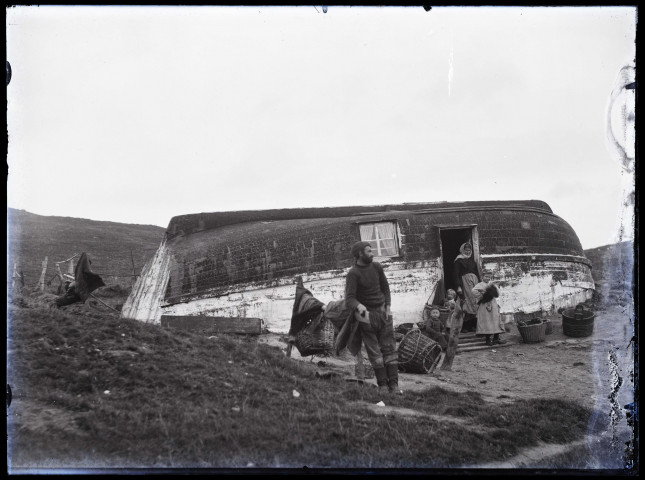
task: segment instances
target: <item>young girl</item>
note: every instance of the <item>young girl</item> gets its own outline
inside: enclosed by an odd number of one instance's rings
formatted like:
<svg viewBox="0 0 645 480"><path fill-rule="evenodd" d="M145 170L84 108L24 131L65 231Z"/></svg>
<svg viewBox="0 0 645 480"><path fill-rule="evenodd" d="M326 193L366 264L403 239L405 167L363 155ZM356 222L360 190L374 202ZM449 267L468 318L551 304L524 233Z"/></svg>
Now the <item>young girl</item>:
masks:
<svg viewBox="0 0 645 480"><path fill-rule="evenodd" d="M491 283L489 275L484 275L484 281L476 284L472 291L474 297L478 305L477 312L477 322L476 335L485 335L485 344L490 346L507 343L499 338L499 334L505 332L502 325L501 320L500 310L496 300L499 294L495 285Z"/></svg>
<svg viewBox="0 0 645 480"><path fill-rule="evenodd" d="M445 330L447 334L450 334L450 330L452 325L452 318L456 305L456 301L457 295L454 289L447 289L446 299L444 303L444 307L449 309L449 314L445 326Z"/></svg>

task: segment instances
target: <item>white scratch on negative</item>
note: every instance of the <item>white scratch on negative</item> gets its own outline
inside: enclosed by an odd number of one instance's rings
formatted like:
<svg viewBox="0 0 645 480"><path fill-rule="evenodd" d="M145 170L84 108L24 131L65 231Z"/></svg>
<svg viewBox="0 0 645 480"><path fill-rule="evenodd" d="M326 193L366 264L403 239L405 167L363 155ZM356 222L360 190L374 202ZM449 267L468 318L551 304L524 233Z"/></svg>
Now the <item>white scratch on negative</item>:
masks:
<svg viewBox="0 0 645 480"><path fill-rule="evenodd" d="M453 75L453 50L451 46L449 61L448 84L448 88L449 98L451 95L451 86Z"/></svg>
<svg viewBox="0 0 645 480"><path fill-rule="evenodd" d="M451 95L451 87L453 76L454 71L453 66L453 44L452 31L451 34L451 43L449 59L448 83L448 88L449 98Z"/></svg>

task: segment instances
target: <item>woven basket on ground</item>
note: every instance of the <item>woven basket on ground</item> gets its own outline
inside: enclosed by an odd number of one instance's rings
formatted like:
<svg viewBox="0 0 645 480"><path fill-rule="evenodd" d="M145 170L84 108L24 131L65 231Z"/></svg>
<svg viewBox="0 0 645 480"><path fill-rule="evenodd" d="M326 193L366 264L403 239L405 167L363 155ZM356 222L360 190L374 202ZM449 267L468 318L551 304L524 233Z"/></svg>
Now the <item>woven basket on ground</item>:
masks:
<svg viewBox="0 0 645 480"><path fill-rule="evenodd" d="M543 319L543 320L546 324L545 334L548 335L553 333L553 322L549 319Z"/></svg>
<svg viewBox="0 0 645 480"><path fill-rule="evenodd" d="M404 372L413 373L429 373L433 371L440 361L442 350L438 343L426 336L422 334L420 330L414 329L407 333L399 345L398 350L398 359L399 369Z"/></svg>
<svg viewBox="0 0 645 480"><path fill-rule="evenodd" d="M547 327L546 323L540 319L533 319L526 322L518 321L517 327L524 342L525 343L536 343L544 341Z"/></svg>
<svg viewBox="0 0 645 480"><path fill-rule="evenodd" d="M331 353L334 347L334 343L336 330L333 324L328 319L323 319L321 323L318 327L312 334L306 333L307 327L296 334L295 345L301 356L322 355Z"/></svg>

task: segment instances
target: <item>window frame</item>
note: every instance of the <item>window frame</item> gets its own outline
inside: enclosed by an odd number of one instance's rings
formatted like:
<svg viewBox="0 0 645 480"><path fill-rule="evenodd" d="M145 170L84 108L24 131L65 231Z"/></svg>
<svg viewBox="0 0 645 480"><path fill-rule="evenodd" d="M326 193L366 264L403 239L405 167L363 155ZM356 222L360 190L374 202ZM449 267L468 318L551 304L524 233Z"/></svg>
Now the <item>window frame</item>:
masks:
<svg viewBox="0 0 645 480"><path fill-rule="evenodd" d="M397 219L381 219L379 220L368 220L356 222L360 240L372 243L372 242L376 242L376 248L372 247L372 249L375 258L383 259L398 258L402 256L401 249L401 234ZM384 240L394 240L395 253L391 255L383 255L381 254L380 242ZM394 238L381 238L378 236L379 230L377 226L380 224L390 224L393 229ZM363 240L360 227L365 225L374 225L375 239L371 240Z"/></svg>

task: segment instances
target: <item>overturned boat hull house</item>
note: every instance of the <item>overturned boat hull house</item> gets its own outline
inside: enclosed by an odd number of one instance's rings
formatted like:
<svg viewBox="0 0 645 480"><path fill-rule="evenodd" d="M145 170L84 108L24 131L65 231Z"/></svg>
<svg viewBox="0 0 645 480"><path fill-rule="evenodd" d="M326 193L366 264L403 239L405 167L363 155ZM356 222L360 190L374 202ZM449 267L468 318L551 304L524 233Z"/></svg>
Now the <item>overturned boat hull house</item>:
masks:
<svg viewBox="0 0 645 480"><path fill-rule="evenodd" d="M349 247L358 240L372 241L377 261L382 263L390 284L395 323L419 321L423 307L439 279L444 278L446 288L453 287L452 264L462 242L471 241L475 259L499 287L499 305L507 321L519 313L551 312L561 307L570 307L591 297L594 287L590 264L573 229L542 201L510 201L412 204L359 207L336 207L205 213L173 217L157 253L145 267L122 310L122 317L159 324L162 315L210 316L240 318L261 318L271 331L287 332L292 311L297 277L301 276L306 287L323 302L344 298L345 274L353 264Z"/></svg>

